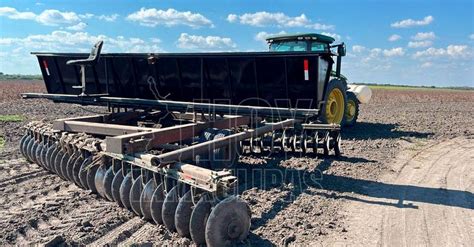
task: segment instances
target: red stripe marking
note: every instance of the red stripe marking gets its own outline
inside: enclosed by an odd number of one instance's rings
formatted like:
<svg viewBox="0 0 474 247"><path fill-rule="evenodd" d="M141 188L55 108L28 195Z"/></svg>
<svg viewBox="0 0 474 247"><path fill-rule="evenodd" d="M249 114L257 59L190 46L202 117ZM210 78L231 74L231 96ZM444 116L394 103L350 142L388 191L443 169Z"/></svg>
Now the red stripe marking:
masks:
<svg viewBox="0 0 474 247"><path fill-rule="evenodd" d="M48 69L48 65L46 60L43 60L43 64L45 69Z"/></svg>
<svg viewBox="0 0 474 247"><path fill-rule="evenodd" d="M308 61L306 58L304 61L304 70L308 70L309 64L308 66Z"/></svg>

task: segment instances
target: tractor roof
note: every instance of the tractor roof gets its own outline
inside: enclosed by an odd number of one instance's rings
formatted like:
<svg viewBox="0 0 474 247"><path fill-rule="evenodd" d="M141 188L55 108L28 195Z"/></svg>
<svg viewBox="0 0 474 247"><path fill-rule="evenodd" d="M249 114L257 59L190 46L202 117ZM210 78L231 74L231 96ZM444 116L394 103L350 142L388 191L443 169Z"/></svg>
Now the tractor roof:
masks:
<svg viewBox="0 0 474 247"><path fill-rule="evenodd" d="M329 36L313 33L304 33L300 34L295 34L281 35L271 36L267 38L267 42L279 41L286 40L300 40L304 39L306 40L310 39L311 40L315 40L326 43L332 43L336 40L335 39Z"/></svg>

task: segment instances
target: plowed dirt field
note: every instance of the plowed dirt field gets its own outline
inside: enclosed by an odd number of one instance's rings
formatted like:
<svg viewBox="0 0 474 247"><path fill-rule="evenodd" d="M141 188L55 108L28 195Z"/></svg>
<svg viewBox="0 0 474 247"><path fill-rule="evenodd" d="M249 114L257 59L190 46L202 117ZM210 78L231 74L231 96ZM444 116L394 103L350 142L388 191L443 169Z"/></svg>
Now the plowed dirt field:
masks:
<svg viewBox="0 0 474 247"><path fill-rule="evenodd" d="M473 246L474 239L474 92L447 90L396 90L376 89L371 103L361 106L359 124L343 131L343 158L306 156L293 154L262 157L247 155L240 158L238 175L241 182L241 195L250 205L252 212L251 234L243 245L261 246L284 245L325 245L413 246L423 245L446 246ZM0 245L48 244L53 245L164 245L190 245L191 241L169 232L164 227L142 220L129 211L90 192L85 191L36 165L27 163L18 150L18 143L24 131L21 127L31 120L45 120L107 112L104 108L51 103L45 100L22 100L18 95L23 92L40 92L44 90L41 82L35 81L0 82L0 116L18 115L20 121L1 120L0 136L6 141L0 149ZM269 178L269 170L281 174L277 180ZM300 183L301 178L310 178L308 182Z"/></svg>

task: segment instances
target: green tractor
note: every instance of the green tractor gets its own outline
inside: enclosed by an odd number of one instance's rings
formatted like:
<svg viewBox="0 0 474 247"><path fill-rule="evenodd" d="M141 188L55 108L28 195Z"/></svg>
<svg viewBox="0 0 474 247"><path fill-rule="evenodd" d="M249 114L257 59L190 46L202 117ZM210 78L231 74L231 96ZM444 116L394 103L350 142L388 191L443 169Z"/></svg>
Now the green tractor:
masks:
<svg viewBox="0 0 474 247"><path fill-rule="evenodd" d="M269 45L270 52L304 52L329 53L332 57L336 57L336 70L331 71L331 75L326 88L320 119L323 123L334 123L346 126L353 126L357 120L359 112L359 104L364 103L368 103L371 97L371 90L367 86L348 84L347 78L341 74L341 63L342 57L346 55L346 49L344 43L332 45L335 39L326 35L311 33L287 35L272 36L266 39ZM334 48L336 52L331 51Z"/></svg>

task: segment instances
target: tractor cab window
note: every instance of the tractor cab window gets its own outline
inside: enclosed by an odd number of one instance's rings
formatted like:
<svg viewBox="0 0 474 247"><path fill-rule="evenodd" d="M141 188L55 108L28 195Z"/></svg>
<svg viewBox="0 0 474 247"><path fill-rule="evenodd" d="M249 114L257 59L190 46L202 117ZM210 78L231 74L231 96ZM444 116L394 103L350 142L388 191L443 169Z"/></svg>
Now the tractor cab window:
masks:
<svg viewBox="0 0 474 247"><path fill-rule="evenodd" d="M300 52L307 51L307 43L304 41L284 41L280 42L274 42L270 44L270 51L276 51L280 52L284 51L289 52Z"/></svg>
<svg viewBox="0 0 474 247"><path fill-rule="evenodd" d="M312 42L311 45L311 51L316 52L323 52L327 51L327 44L318 42Z"/></svg>

